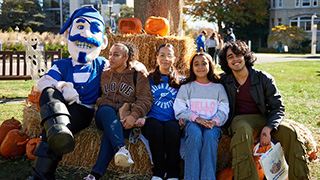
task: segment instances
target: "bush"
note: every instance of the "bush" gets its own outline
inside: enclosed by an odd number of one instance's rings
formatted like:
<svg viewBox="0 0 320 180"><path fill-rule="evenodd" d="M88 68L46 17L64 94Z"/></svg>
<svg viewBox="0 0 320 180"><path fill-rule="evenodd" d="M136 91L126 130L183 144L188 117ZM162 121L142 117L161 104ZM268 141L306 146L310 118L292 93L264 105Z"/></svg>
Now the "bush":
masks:
<svg viewBox="0 0 320 180"><path fill-rule="evenodd" d="M261 53L278 53L279 52L278 49L272 48L268 48L262 47L258 49L258 52Z"/></svg>
<svg viewBox="0 0 320 180"><path fill-rule="evenodd" d="M70 55L68 51L68 50L67 46L59 45L47 44L44 46L44 50L47 51L57 51L58 49L62 49L62 58L68 58Z"/></svg>
<svg viewBox="0 0 320 180"><path fill-rule="evenodd" d="M24 51L25 50L25 46L21 44L16 44L12 45L11 46L9 45L5 45L3 46L3 50L7 50L18 51Z"/></svg>
<svg viewBox="0 0 320 180"><path fill-rule="evenodd" d="M33 30L29 27L28 26L25 30L26 33L33 33Z"/></svg>
<svg viewBox="0 0 320 180"><path fill-rule="evenodd" d="M14 32L13 28L11 27L9 27L8 30L8 32Z"/></svg>

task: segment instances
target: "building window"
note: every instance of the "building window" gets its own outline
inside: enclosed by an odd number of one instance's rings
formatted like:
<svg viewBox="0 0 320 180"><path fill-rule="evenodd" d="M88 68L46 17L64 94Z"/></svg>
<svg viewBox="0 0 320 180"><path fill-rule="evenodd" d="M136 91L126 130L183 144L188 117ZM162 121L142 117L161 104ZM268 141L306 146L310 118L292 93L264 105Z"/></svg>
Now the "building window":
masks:
<svg viewBox="0 0 320 180"><path fill-rule="evenodd" d="M273 0L272 3L272 7L275 8L275 3L276 5L275 0Z"/></svg>
<svg viewBox="0 0 320 180"><path fill-rule="evenodd" d="M272 17L271 22L271 27L274 27L274 19Z"/></svg>
<svg viewBox="0 0 320 180"><path fill-rule="evenodd" d="M302 0L302 6L305 7L309 7L311 4L311 0Z"/></svg>
<svg viewBox="0 0 320 180"><path fill-rule="evenodd" d="M313 0L313 6L316 7L318 6L317 0Z"/></svg>
<svg viewBox="0 0 320 180"><path fill-rule="evenodd" d="M300 7L300 0L295 0L295 5L296 7Z"/></svg>
<svg viewBox="0 0 320 180"><path fill-rule="evenodd" d="M301 27L303 30L308 31L310 32L311 30L311 16L304 16L302 17L301 17L290 19L290 25L293 26ZM314 18L314 24L315 24L319 25L317 27L318 32L320 29L319 27L320 23L320 18L316 18L315 20Z"/></svg>
<svg viewBox="0 0 320 180"><path fill-rule="evenodd" d="M281 23L282 19L283 18L278 18L278 25L282 25L282 21Z"/></svg>
<svg viewBox="0 0 320 180"><path fill-rule="evenodd" d="M278 6L281 7L282 7L282 0L278 0Z"/></svg>

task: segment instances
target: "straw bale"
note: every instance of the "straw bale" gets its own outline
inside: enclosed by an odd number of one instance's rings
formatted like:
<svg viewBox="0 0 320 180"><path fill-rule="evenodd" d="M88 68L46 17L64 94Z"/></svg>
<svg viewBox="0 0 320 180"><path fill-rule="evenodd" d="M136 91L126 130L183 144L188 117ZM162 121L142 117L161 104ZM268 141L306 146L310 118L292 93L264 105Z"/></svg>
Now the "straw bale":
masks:
<svg viewBox="0 0 320 180"><path fill-rule="evenodd" d="M217 152L217 161L216 172L217 174L223 170L227 168L232 166L232 154L230 150L231 137L230 137L227 135L223 134L221 139L219 142Z"/></svg>
<svg viewBox="0 0 320 180"><path fill-rule="evenodd" d="M33 103L29 101L27 101L26 104L23 109L23 116L22 127L23 129L27 129L26 132L26 133L30 139L35 138L40 136L41 134L42 128L40 124L40 115L38 110L36 107L36 103Z"/></svg>
<svg viewBox="0 0 320 180"><path fill-rule="evenodd" d="M71 152L63 156L63 158L60 164L64 165L86 167L92 168L96 161L99 152L102 135L102 131L98 130L94 124L94 121L92 121L91 125L87 128L80 132L74 136L76 145L74 151ZM149 155L143 142L140 139L135 145L129 144L127 139L125 139L128 149L135 163L131 167L125 168L115 166L113 159L111 162L108 169L117 171L121 172L125 172L133 174L150 174L152 173L151 169L152 167ZM42 128L40 124L40 115L35 103L30 102L25 105L23 112L23 127L27 129L26 132L29 138L39 137L41 133Z"/></svg>
<svg viewBox="0 0 320 180"><path fill-rule="evenodd" d="M96 161L99 152L102 135L102 131L99 130L93 127L89 127L79 133L75 135L75 139L76 145L74 151L63 156L61 163L62 165L77 166L93 167ZM128 140L125 139L128 149L135 163L131 166L126 168L122 167L119 167L114 164L114 160L110 162L108 169L123 172L134 174L150 174L152 166L148 153L143 143L140 139L137 144L128 144Z"/></svg>
<svg viewBox="0 0 320 180"><path fill-rule="evenodd" d="M119 42L129 42L133 44L137 48L139 55L138 61L142 62L150 72L152 70L156 67L156 52L158 47L162 44L166 43L170 43L175 47L175 52L176 60L174 64L180 74L184 75L188 72L189 64L189 59L194 52L195 46L193 38L187 37L168 36L162 37L153 35L143 34L119 34L115 35L107 35L108 39L108 44L107 48L100 53L101 56L108 58L109 51L112 45Z"/></svg>

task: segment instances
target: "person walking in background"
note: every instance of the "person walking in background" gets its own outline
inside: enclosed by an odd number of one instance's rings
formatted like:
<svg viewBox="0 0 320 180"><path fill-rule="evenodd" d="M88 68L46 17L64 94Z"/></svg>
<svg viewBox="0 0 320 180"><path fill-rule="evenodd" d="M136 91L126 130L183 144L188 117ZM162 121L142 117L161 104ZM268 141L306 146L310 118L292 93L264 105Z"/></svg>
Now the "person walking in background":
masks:
<svg viewBox="0 0 320 180"><path fill-rule="evenodd" d="M182 118L185 122L185 159L184 180L206 179L215 180L215 176L217 159L217 150L218 144L221 134L221 127L226 121L228 117L229 109L228 97L224 88L220 83L218 75L214 73L214 68L211 56L205 53L201 52L193 55L191 59L189 76L184 83L180 88L174 104L174 108L176 119Z"/></svg>
<svg viewBox="0 0 320 180"><path fill-rule="evenodd" d="M97 127L103 131L103 135L101 140L100 151L96 162L88 176L83 179L88 180L98 180L103 176L111 160L114 156L115 165L126 167L131 165L134 163L128 150L127 150L124 138L129 136L130 132L133 127L142 127L145 121L138 121L147 114L153 104L153 100L149 82L146 74L141 71L134 70L132 63L137 56L133 46L129 44L117 43L111 47L109 54L110 68L104 71L101 76L100 85L100 90L102 94L97 100L98 109L95 114L95 120ZM122 119L116 115L125 103L133 103L130 110Z"/></svg>
<svg viewBox="0 0 320 180"><path fill-rule="evenodd" d="M228 36L227 34L227 36L226 43L231 42L237 41L236 40L236 38L234 33L233 32L233 28L228 28L227 31Z"/></svg>
<svg viewBox="0 0 320 180"><path fill-rule="evenodd" d="M202 47L203 51L205 51L205 46L204 41L205 43L205 37L207 33L204 29L197 38L196 40L197 48L197 52L200 52Z"/></svg>
<svg viewBox="0 0 320 180"><path fill-rule="evenodd" d="M257 59L249 49L245 42L241 41L237 41L225 44L219 54L221 68L224 72L221 76L221 80L225 87L229 97L230 108L229 119L226 125L232 137L230 147L232 154L232 167L235 180L243 179L250 180L255 180L259 178L254 160L252 154L252 146L256 137L260 135L260 144L267 147L271 142L271 137L275 143L280 142L284 150L284 154L289 166L289 180L308 180L310 177L306 153L301 137L297 132L290 124L283 122L285 107L283 104L281 96L276 86L274 78L269 74L265 72L257 70L253 68L254 63Z"/></svg>
<svg viewBox="0 0 320 180"><path fill-rule="evenodd" d="M213 58L211 59L214 59L216 50L216 46L218 45L217 36L216 38L216 34L214 31L208 39L207 37L207 40L205 42L205 46L208 51L209 55ZM215 63L216 65L216 62Z"/></svg>
<svg viewBox="0 0 320 180"><path fill-rule="evenodd" d="M153 173L152 180L161 180L165 178L165 172L167 180L178 180L180 169L180 153L179 155L181 132L179 124L175 117L173 106L174 101L179 89L181 80L181 76L179 76L173 65L175 61L174 47L169 43L160 45L157 51L157 66L154 71L149 74L149 79L153 96L154 102L147 116L146 122L142 129L142 135L148 139L154 165L152 169Z"/></svg>
<svg viewBox="0 0 320 180"><path fill-rule="evenodd" d="M215 64L215 65L219 65L218 63L219 59L218 61L218 55L224 44L223 39L222 39L220 34L218 33L217 32L217 37L218 45L216 46L216 50L214 58Z"/></svg>

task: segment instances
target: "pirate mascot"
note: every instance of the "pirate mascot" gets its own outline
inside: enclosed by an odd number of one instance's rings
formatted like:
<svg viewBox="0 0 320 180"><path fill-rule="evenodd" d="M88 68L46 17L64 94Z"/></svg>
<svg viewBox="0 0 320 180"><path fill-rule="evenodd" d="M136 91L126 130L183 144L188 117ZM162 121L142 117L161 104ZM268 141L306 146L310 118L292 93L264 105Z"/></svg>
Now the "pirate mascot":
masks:
<svg viewBox="0 0 320 180"><path fill-rule="evenodd" d="M42 140L39 144L34 154L37 156L33 168L32 179L36 179L55 180L55 173L58 163L62 159L62 155L71 152L75 148L74 134L89 126L94 114L94 104L99 95L99 90L100 76L103 70L109 66L109 61L103 57L99 57L100 51L106 48L108 41L104 33L105 25L102 17L97 10L90 6L85 6L75 11L61 29L60 34L63 34L68 44L68 50L71 55L70 58L54 61L51 68L39 81L37 85L37 90L42 93L39 103L40 105L41 125L45 128L42 132Z"/></svg>

